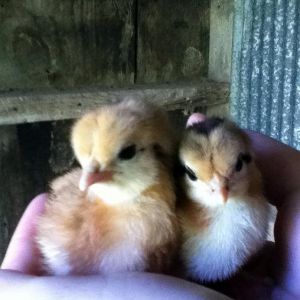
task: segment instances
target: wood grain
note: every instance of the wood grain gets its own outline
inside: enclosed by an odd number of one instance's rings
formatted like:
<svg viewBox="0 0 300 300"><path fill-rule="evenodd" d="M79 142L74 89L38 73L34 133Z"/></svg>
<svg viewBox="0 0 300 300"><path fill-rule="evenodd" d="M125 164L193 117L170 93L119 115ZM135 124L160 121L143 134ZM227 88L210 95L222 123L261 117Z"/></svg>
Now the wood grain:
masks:
<svg viewBox="0 0 300 300"><path fill-rule="evenodd" d="M226 82L230 81L231 66L232 44L233 27L234 5L234 0L211 0L210 17L210 31L209 54L209 73L208 77L213 80L217 81Z"/></svg>
<svg viewBox="0 0 300 300"><path fill-rule="evenodd" d="M210 112L227 106L229 95L229 83L215 82L203 78L209 73L212 79L228 81L223 75L222 54L223 41L227 43L225 47L228 55L228 40L227 12L222 4L218 14L218 5L224 1L194 0L181 1L177 0L154 1L140 0L42 0L21 1L17 0L2 0L0 4L0 171L1 182L0 191L0 260L3 255L11 235L26 205L34 195L46 190L49 180L71 168L75 162L69 146L69 128L73 119L85 112L129 95L152 101L170 111L171 117L178 129L184 128L185 115L196 110ZM224 34L223 40L218 38L219 34ZM221 78L213 77L219 73ZM210 2L213 10L210 14ZM209 34L213 35L209 43Z"/></svg>
<svg viewBox="0 0 300 300"><path fill-rule="evenodd" d="M113 1L109 0L46 0L42 1L38 0L27 1L11 0L9 1L1 1L0 13L0 90L48 88L70 88L76 86L82 86L101 83L107 85L133 83L135 67L135 31L134 27L136 0Z"/></svg>
<svg viewBox="0 0 300 300"><path fill-rule="evenodd" d="M151 1L145 0L138 0L137 19L138 33L137 38L138 42L137 46L137 72L136 77L138 83L145 83L154 82L158 83L188 79L199 79L200 77L207 76L208 70L209 30L209 0L187 0L183 1L179 0Z"/></svg>
<svg viewBox="0 0 300 300"><path fill-rule="evenodd" d="M23 171L23 165L20 156L18 141L17 130L16 126L1 126L0 129L0 204L0 261L6 250L7 245L18 221L26 205L26 194L28 181Z"/></svg>
<svg viewBox="0 0 300 300"><path fill-rule="evenodd" d="M232 45L233 26L234 6L234 0L210 0L210 31L209 54L209 68L208 77L213 80L223 82L230 82L231 67ZM207 107L205 113L208 115L229 116L229 100L228 103L214 105Z"/></svg>
<svg viewBox="0 0 300 300"><path fill-rule="evenodd" d="M202 81L177 84L153 85L146 85L142 86L136 85L127 88L117 89L88 89L73 91L51 93L26 93L18 94L6 93L0 95L0 124L13 124L42 121L68 119L78 117L84 112L97 108L101 105L117 101L125 97L130 96L150 101L164 107L168 110L174 110L179 109L193 112L193 108L225 103L228 102L229 92L227 83L217 83L203 79Z"/></svg>

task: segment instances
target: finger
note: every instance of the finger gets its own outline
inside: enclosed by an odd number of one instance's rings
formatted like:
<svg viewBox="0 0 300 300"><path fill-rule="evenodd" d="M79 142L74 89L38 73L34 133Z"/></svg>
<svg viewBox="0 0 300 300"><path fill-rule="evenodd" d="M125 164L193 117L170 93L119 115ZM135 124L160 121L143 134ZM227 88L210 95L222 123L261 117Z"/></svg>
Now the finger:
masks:
<svg viewBox="0 0 300 300"><path fill-rule="evenodd" d="M258 165L263 175L265 186L266 194L271 203L275 204L278 209L278 214L275 226L275 239L276 243L275 252L274 271L277 284L287 291L291 294L296 295L300 298L300 237L300 184L299 180L300 176L300 153L294 149L263 135L248 131L250 137L257 156Z"/></svg>
<svg viewBox="0 0 300 300"><path fill-rule="evenodd" d="M286 290L293 294L298 295L300 300L300 227L300 187L298 191L291 194L285 199L285 203L280 208L275 226L276 256L275 273L278 284Z"/></svg>
<svg viewBox="0 0 300 300"><path fill-rule="evenodd" d="M271 267L272 258L274 255L274 242L268 242L262 249L248 261L246 265L242 267L240 271L232 277L222 282L217 286L217 290L226 294L236 299L270 299L266 295L270 292L270 288L274 282L272 278L271 270L270 265Z"/></svg>
<svg viewBox="0 0 300 300"><path fill-rule="evenodd" d="M300 168L300 152L271 138L261 134L250 131L246 131L250 138L256 157L257 164L263 176L265 190L268 200L273 204L277 206L277 208L281 206L289 194L299 188Z"/></svg>
<svg viewBox="0 0 300 300"><path fill-rule="evenodd" d="M39 216L43 213L47 196L46 194L41 194L32 200L28 206L20 220L18 225L13 235L9 245L5 256L1 266L2 269L8 269L22 272L28 274L40 274L40 262L39 260L40 254L36 246L35 240L36 230L36 223Z"/></svg>
<svg viewBox="0 0 300 300"><path fill-rule="evenodd" d="M274 278L274 268L273 270L274 258L275 246L274 242L268 241L267 241L263 247L254 255L250 258L250 259L242 269L241 273L239 273L236 275L238 276L245 273L250 274L255 277L258 278Z"/></svg>
<svg viewBox="0 0 300 300"><path fill-rule="evenodd" d="M251 300L255 299L256 300L264 300L268 299L277 300L299 300L299 296L292 293L283 288L279 285L275 285L268 279L257 278L245 273L237 279L232 282L232 288L231 295L234 299Z"/></svg>

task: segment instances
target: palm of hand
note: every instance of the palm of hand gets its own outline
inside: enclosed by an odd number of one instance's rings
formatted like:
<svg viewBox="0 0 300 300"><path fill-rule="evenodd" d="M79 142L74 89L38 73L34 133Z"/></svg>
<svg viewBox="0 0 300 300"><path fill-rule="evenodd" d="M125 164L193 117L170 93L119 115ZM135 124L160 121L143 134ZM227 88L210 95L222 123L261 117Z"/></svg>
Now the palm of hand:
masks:
<svg viewBox="0 0 300 300"><path fill-rule="evenodd" d="M278 299L299 299L300 295L300 184L299 180L300 176L300 153L291 148L262 135L251 132L248 132L257 156L257 162L265 181L266 193L270 202L276 206L278 210L278 214L275 226L275 247L271 246L266 248L266 252L256 262L256 267L262 271L260 277L238 276L232 280L236 288L235 292L238 298L243 296L243 299L265 299L269 298ZM40 255L34 241L36 220L43 212L47 195L43 194L35 198L30 204L22 217L11 241L5 257L2 264L1 268L13 270L32 275L41 275L40 260ZM273 280L272 284L265 281L265 275ZM271 259L276 257L276 261Z"/></svg>

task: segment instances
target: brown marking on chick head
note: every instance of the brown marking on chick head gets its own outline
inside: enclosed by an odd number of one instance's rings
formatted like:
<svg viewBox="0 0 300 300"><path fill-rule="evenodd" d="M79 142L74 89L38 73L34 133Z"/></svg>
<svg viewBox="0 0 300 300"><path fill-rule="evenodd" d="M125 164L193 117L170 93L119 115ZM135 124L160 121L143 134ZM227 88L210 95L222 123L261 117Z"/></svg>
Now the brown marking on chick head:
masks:
<svg viewBox="0 0 300 300"><path fill-rule="evenodd" d="M180 148L180 155L182 162L188 166L195 174L198 179L207 185L207 188L211 188L212 193L215 190L214 185L219 190L225 202L231 190L232 185L235 185L240 182L246 182L247 177L244 173L240 172L244 166L250 164L252 155L249 142L246 134L233 123L229 121L221 119L207 119L207 120L194 125L188 128ZM244 174L242 179L240 174Z"/></svg>

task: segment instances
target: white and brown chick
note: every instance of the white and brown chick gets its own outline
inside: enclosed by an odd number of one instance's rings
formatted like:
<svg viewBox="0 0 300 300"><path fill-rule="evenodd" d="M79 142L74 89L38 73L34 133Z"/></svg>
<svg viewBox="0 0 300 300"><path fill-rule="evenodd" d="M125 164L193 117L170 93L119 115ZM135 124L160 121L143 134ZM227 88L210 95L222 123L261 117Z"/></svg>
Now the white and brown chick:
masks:
<svg viewBox="0 0 300 300"><path fill-rule="evenodd" d="M182 228L182 245L181 254L188 277L200 282L212 282L224 280L235 274L248 260L254 254L264 245L267 235L269 206L263 194L261 176L255 164L252 150L246 134L231 121L219 118L208 118L188 125L179 150L184 173L183 184L186 198L182 200L179 209L179 215Z"/></svg>
<svg viewBox="0 0 300 300"><path fill-rule="evenodd" d="M161 272L166 270L176 246L177 236L177 227L175 211L175 196L173 184L168 167L168 161L174 149L171 131L166 115L159 109L151 104L140 101L127 99L117 104L103 106L98 110L85 115L75 123L72 132L72 146L82 169L76 169L54 181L51 186L51 190L45 213L40 220L38 228L37 241L41 251L47 271L51 274L59 275L70 274L96 274L127 271L154 271Z"/></svg>

